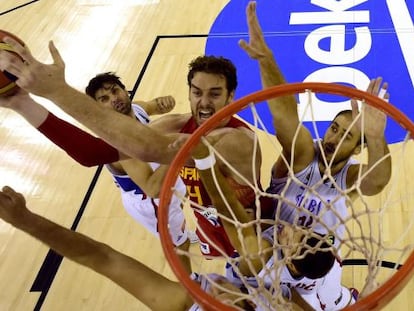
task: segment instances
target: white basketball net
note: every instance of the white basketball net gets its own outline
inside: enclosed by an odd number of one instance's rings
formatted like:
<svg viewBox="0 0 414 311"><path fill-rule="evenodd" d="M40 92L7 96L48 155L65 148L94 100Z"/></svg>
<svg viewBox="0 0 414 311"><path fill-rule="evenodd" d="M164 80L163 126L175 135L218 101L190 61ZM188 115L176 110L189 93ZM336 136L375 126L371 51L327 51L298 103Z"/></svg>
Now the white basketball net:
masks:
<svg viewBox="0 0 414 311"><path fill-rule="evenodd" d="M303 184L303 202L311 196L319 198L323 205L318 216L308 211L314 218L310 228L317 223L330 232L344 231L341 236L336 235L338 245L337 254L345 264L342 273L342 285L348 288L354 287L360 291L360 297L366 296L382 284L397 271L399 264L403 264L414 248L413 185L411 180L414 170L414 161L411 160L414 149L413 143L407 136L402 142L389 145L392 161L392 177L385 189L380 194L370 197L362 196L358 182L350 189L340 190L336 180L330 173L330 166L326 169L324 181L329 183L339 191L338 197L330 200L331 204L345 197L347 212L345 216L335 211L322 195L318 195L317 190L323 181L310 186ZM256 286L242 280L249 293L241 294L233 302L225 301L237 309L237 301L244 299L251 300L263 310L284 310L291 307L290 302L282 296L283 288L278 280L281 268L286 265L286 259L278 258L270 271L264 271L266 275L272 275L273 281L271 285L265 283L262 278L256 275ZM271 166L281 153L281 148L274 135L267 130L256 107L265 103L250 105L255 123L252 127L256 134L258 148L260 142L263 160L262 165L261 180L265 190L269 184ZM224 275L224 266L226 262L233 266L235 273L239 272L237 266L238 258L231 258L222 251L223 259L206 260L197 246L193 245L185 255L191 258L193 271L207 275L212 272ZM262 235L261 225L280 224L281 207L283 203L296 207L296 202L286 201L284 187L280 193L272 195L279 202L277 211L273 220L256 220L247 224L241 224L235 219L225 218L239 228L239 237L244 239L240 229L246 226L254 226L259 237ZM315 94L310 91L301 95L307 95L307 102L301 102L303 112L314 120L315 108L312 103ZM244 179L256 193L257 211L256 215L260 216L259 196L271 196L259 189L257 184L253 184ZM186 198L182 198L184 204L211 214L211 207L195 205ZM337 216L337 223L324 223L324 214L328 210ZM317 122L311 121L315 139L322 139L324 131L319 132ZM299 182L290 168L287 184ZM360 164L366 163L366 147L357 158ZM272 250L275 256L281 247L276 241ZM361 110L359 117L364 125L364 109ZM222 286L211 280L211 285L226 290ZM304 211L304 204L297 206L297 211ZM227 162L220 154L215 154L216 158ZM351 192L356 196L353 200L350 196ZM295 216L296 221L299 222L299 216ZM321 157L326 161L324 153ZM218 217L225 217L218 213ZM284 159L286 163L292 162ZM364 140L362 131L361 139ZM227 163L230 169L234 169ZM182 255L182 251L176 250ZM365 177L360 174L359 178Z"/></svg>

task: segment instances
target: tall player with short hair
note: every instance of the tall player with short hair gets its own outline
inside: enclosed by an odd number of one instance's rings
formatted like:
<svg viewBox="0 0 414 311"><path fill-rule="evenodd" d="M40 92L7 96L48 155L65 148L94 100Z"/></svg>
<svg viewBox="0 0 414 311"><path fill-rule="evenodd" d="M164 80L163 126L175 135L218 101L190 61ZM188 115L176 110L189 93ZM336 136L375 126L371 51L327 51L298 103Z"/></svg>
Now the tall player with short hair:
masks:
<svg viewBox="0 0 414 311"><path fill-rule="evenodd" d="M237 84L236 68L231 61L222 57L208 56L201 56L196 58L190 63L187 79L190 90L189 95L192 113L192 117L187 117L185 123L181 126L180 133L191 134L206 120L219 109L232 101ZM201 253L211 256L221 256L221 251L230 256L234 251L234 247L229 240L219 218L217 216L214 207L202 210L197 208L197 205L206 206L211 205L211 200L199 175L197 167L191 162L187 162L181 171L180 175L187 187L187 193L190 199L194 204L195 215L199 228L198 233ZM253 153L247 154L245 150L252 150L252 141L253 133L247 124L232 116L222 122L221 126L224 134L216 146L228 160L229 155L235 154L234 150L238 149L237 156L232 155L233 163L247 160ZM227 170L225 172L227 182L229 182L245 209L251 211L250 215L254 215L254 193L250 186L244 184L240 177ZM249 179L254 178L253 174L245 170L241 172L244 176L249 175ZM246 148L237 148L242 142L246 143ZM234 140L227 137L232 135ZM257 167L261 167L259 162Z"/></svg>

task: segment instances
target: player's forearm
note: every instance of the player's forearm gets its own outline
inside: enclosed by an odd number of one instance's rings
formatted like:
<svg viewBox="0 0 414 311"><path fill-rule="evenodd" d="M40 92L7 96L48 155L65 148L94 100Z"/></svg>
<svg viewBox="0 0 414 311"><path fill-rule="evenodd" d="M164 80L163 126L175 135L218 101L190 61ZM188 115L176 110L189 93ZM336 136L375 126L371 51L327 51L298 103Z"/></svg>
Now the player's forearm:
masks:
<svg viewBox="0 0 414 311"><path fill-rule="evenodd" d="M271 112L275 127L277 132L286 133L286 129L282 127L287 123L287 129L296 128L299 123L297 108L297 103L295 98L292 94L287 96L283 96L268 100L268 105ZM267 56L260 59L259 64L260 71L263 88L267 88L279 85L285 84L286 82L285 78L274 58L270 52Z"/></svg>
<svg viewBox="0 0 414 311"><path fill-rule="evenodd" d="M55 144L64 150L71 157L80 164L88 167L115 162L119 160L120 156L117 150L107 143L100 139L91 135L88 133L57 117L50 113L46 119L38 128L39 131Z"/></svg>
<svg viewBox="0 0 414 311"><path fill-rule="evenodd" d="M12 225L44 243L63 256L83 265L93 268L96 262L102 259L98 258L102 255L102 248L103 244L93 240L81 234L63 227L41 216L28 211L11 222Z"/></svg>
<svg viewBox="0 0 414 311"><path fill-rule="evenodd" d="M118 113L109 109L102 109L98 107L93 99L69 86L62 88L60 94L53 93L48 97L63 110L95 133L100 137L120 151L134 158L137 158L147 162L160 162L164 163L167 152L164 151L167 147L170 141L163 135L127 116Z"/></svg>
<svg viewBox="0 0 414 311"><path fill-rule="evenodd" d="M208 194L219 213L230 219L236 219L240 222L244 223L249 221L250 219L245 210L238 200L235 194L234 190L229 187L228 183L216 165L214 169L215 174L214 178L210 169L203 170L199 170L199 174L204 186L207 190Z"/></svg>
<svg viewBox="0 0 414 311"><path fill-rule="evenodd" d="M389 148L384 138L380 137L378 138L367 138L368 160L367 166L365 167L364 172L366 175L363 180L361 184L361 189L364 195L374 195L380 192L388 183L390 179L392 170L391 156L390 155Z"/></svg>
<svg viewBox="0 0 414 311"><path fill-rule="evenodd" d="M10 108L24 117L33 127L37 129L50 140L69 154L74 159L79 163L85 166L93 166L117 161L119 157L118 151L108 144L97 138L96 138L63 120L56 117L41 105L36 102L29 96L17 95L20 98L12 104Z"/></svg>
<svg viewBox="0 0 414 311"><path fill-rule="evenodd" d="M269 49L262 57L258 58L259 67L261 76L262 83L264 88L266 88L286 83L285 79L272 53Z"/></svg>
<svg viewBox="0 0 414 311"><path fill-rule="evenodd" d="M210 169L203 170L199 170L199 174L205 188L211 200L213 205L217 210L219 214L231 220L241 223L246 223L251 220L245 209L238 200L233 189L230 188L224 177L216 166L215 169L216 183ZM222 217L221 219L224 228L233 246L241 254L254 254L258 252L257 236L253 227L249 226L241 231L243 238L239 237L239 233L234 223L226 220Z"/></svg>
<svg viewBox="0 0 414 311"><path fill-rule="evenodd" d="M40 216L28 211L24 213L24 217L17 218L12 224L17 228L25 232L44 243L61 255L77 263L87 267L105 276L129 292L134 296L145 304L152 310L171 310L171 305L175 307L186 303L189 298L185 290L176 282L171 281L160 274L150 269L141 263L115 250L107 245L92 239L80 233L67 229ZM163 293L169 297L168 304L163 299L158 299L159 295L155 289L162 289ZM178 307L174 310L184 310Z"/></svg>
<svg viewBox="0 0 414 311"><path fill-rule="evenodd" d="M29 96L28 96L18 103L10 107L10 108L21 115L21 116L25 118L27 122L33 126L34 128L38 128L46 119L49 113L45 108L36 102Z"/></svg>

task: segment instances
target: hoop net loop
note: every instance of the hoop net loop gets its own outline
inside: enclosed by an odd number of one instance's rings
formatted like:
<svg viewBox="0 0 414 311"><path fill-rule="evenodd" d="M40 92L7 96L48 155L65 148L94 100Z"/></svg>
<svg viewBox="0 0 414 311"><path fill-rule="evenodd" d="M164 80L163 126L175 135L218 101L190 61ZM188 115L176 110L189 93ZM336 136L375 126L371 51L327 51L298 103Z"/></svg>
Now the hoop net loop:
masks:
<svg viewBox="0 0 414 311"><path fill-rule="evenodd" d="M270 99L288 95L294 95L307 92L343 96L361 101L380 110L397 123L407 132L406 140L401 148L396 148L403 153L409 146L409 140L414 132L414 124L405 114L384 100L372 94L346 86L332 83L303 82L305 83L293 83L275 86L245 96L218 111L201 125L189 138L178 152L166 176L160 193L159 226L161 241L166 258L176 276L188 291L195 301L205 310L237 310L237 308L220 302L205 292L189 277L188 273L182 265L170 236L168 228L168 205L174 193L174 185L186 160L190 157L190 151L206 133L214 129L219 122L235 114L251 105L255 105ZM380 231L384 224L380 223L387 211L386 205L400 204L404 210L412 198L408 194L400 195L401 204L394 199L397 189L391 187L390 196L382 200L382 206L373 212L368 211L369 201L361 195L359 199L363 208L352 208L350 218L345 220L341 223L345 228L348 239L341 240L341 256L344 261L353 259L355 250L358 254L367 254L367 258L364 258L370 270L367 279L372 276L372 280L362 285L367 292L354 304L346 308L346 310L368 310L382 308L406 285L413 275L414 271L414 241L406 242L399 251L399 255L391 260L403 263L401 267L393 269L393 275L385 280L377 281L377 270L386 262L386 256L396 249L383 245L381 231L376 238L373 233L369 238L363 234L367 231ZM406 225L407 231L414 229L413 220ZM194 254L189 254L193 260L202 260ZM328 178L334 182L328 170ZM367 218L365 222L361 220L365 214ZM403 174L404 169L400 169L398 173ZM261 195L266 195L264 192L256 191ZM283 201L283 194L277 198ZM411 230L411 239L414 239L414 235ZM359 191L358 184L354 190ZM231 261L230 257L225 259ZM343 195L348 195L345 191ZM378 256L373 256L374 252ZM270 167L266 168L270 171Z"/></svg>

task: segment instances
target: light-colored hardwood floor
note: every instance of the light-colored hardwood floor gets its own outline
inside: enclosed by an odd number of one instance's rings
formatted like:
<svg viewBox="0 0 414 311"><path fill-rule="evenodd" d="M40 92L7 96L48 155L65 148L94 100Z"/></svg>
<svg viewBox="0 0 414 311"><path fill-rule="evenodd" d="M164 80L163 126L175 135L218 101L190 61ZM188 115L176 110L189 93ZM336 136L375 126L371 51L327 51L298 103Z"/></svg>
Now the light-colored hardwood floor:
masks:
<svg viewBox="0 0 414 311"><path fill-rule="evenodd" d="M66 62L68 83L82 90L92 76L99 72L114 71L120 75L128 88L132 89L145 63L157 35L178 35L207 34L218 13L227 4L229 0L56 0L24 1L2 0L0 6L0 28L15 33L27 43L36 57L43 61L51 61L47 46L48 40L53 39ZM8 110L0 109L0 186L8 185L25 194L30 209L67 227L71 227L96 172L96 168L86 168L79 165L32 128L19 116ZM107 172L103 170L99 177L76 230L101 241L136 258L158 271L173 276L163 256L159 242L131 219L123 209L117 190ZM147 310L145 306L108 280L95 273L64 259L59 269L42 306L42 310ZM0 310L33 310L39 298L39 292L28 292L48 251L47 247L0 221ZM148 99L160 95L172 94L178 102L175 112L188 112L186 76L189 61L204 52L205 38L186 37L160 40L137 90L135 98ZM386 309L409 310L410 295L414 290L414 285L412 280L410 284ZM60 117L75 122L48 102L38 99ZM408 207L407 214L412 214L414 208Z"/></svg>

